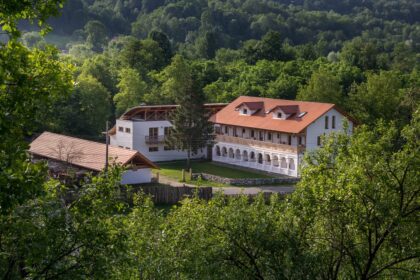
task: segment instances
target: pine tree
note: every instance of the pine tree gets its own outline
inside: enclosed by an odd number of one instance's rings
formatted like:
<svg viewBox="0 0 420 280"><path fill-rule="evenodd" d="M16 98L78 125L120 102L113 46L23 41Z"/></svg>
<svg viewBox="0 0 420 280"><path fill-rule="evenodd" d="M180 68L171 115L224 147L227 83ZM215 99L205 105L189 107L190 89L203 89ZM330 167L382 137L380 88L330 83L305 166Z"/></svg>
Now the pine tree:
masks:
<svg viewBox="0 0 420 280"><path fill-rule="evenodd" d="M175 109L171 115L171 120L173 128L167 140L167 144L179 150L187 151L187 168L190 168L190 159L193 154L197 154L198 150L207 146L213 139L213 125L208 121L209 113L204 107L204 95L194 80L190 66L187 63L180 55L174 57L172 64L166 70L166 74L169 79L165 82L164 87L166 91L170 91L173 95L176 102L179 106Z"/></svg>

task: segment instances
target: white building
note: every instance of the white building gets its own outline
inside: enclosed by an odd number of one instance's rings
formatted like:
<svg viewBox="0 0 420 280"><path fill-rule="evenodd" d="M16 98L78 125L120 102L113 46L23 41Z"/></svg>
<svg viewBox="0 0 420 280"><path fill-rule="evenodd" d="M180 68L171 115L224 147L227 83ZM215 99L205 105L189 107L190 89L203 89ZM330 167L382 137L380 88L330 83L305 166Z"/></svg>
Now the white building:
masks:
<svg viewBox="0 0 420 280"><path fill-rule="evenodd" d="M174 149L165 144L165 139L171 131L172 125L169 120L169 116L172 111L176 109L177 105L153 105L149 106L139 106L129 110L116 120L116 125L110 131L110 144L117 147L136 150L154 162L184 159L188 156L186 152ZM205 108L213 113L218 111L223 108L227 104L204 104ZM205 158L209 155L207 149L203 149L197 154L192 158Z"/></svg>
<svg viewBox="0 0 420 280"><path fill-rule="evenodd" d="M98 173L104 169L106 164L106 146L105 144L48 132L44 132L30 144L30 148L28 152L32 155L33 160L47 160L50 169L56 174L69 173L69 172L82 175L88 172ZM155 164L138 152L133 150L124 149L116 147L109 147L108 152L108 162L110 165L114 164L121 164L125 169L122 175L121 184L129 184L150 183L152 180L151 168L158 168Z"/></svg>
<svg viewBox="0 0 420 280"><path fill-rule="evenodd" d="M216 138L216 143L213 147L212 159L219 162L297 177L300 164L305 151L313 150L321 146L321 136L334 132L343 131L344 118L348 121L350 134L356 122L333 104L284 100L244 96L238 98L211 117L210 120L215 124Z"/></svg>

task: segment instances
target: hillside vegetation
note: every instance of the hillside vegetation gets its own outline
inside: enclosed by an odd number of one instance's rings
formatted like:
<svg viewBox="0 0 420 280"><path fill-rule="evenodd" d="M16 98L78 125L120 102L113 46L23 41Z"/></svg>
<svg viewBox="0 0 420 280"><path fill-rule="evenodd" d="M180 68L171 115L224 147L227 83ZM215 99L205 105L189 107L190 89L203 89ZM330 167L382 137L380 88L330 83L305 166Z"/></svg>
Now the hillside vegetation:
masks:
<svg viewBox="0 0 420 280"><path fill-rule="evenodd" d="M246 95L336 103L363 123L372 124L378 119L393 120L402 125L407 123L419 99L420 4L415 0L393 1L384 0L344 1L226 0L142 0L68 0L60 16L49 20L54 30L44 38L32 31L33 26L23 25L27 32L22 35L23 42L30 47L45 48L46 42L55 44L64 51L63 58L75 65L74 77L77 85L71 95L56 101L54 112L47 113L45 118L51 120L40 128L86 136L95 137L104 129L104 119L113 120L129 108L141 104L174 103L174 97L167 89L167 82L176 71L177 65L171 65L173 56L178 55L189 62L197 90L204 94L208 102L228 102L241 95Z"/></svg>

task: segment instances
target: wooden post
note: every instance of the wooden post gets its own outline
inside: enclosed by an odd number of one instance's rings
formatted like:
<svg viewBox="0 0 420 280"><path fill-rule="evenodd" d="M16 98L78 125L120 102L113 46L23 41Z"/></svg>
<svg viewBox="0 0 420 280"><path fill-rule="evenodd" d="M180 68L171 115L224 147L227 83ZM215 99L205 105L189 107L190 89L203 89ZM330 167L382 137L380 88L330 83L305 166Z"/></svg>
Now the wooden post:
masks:
<svg viewBox="0 0 420 280"><path fill-rule="evenodd" d="M106 121L106 149L105 158L106 156L105 161L105 167L104 169L106 175L108 171L108 163L109 165L108 161L109 147L109 123L110 122Z"/></svg>
<svg viewBox="0 0 420 280"><path fill-rule="evenodd" d="M185 182L185 169L182 169L182 177L181 181L184 182Z"/></svg>
<svg viewBox="0 0 420 280"><path fill-rule="evenodd" d="M190 168L189 171L189 179L192 180L192 168Z"/></svg>

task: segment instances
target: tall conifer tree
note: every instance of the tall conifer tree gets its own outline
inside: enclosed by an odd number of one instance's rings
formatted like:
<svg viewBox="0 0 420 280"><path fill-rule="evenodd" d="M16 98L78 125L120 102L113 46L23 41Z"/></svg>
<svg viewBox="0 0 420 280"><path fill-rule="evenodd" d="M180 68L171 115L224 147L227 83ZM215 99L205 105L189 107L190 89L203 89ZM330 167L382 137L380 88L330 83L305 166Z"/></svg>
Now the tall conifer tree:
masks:
<svg viewBox="0 0 420 280"><path fill-rule="evenodd" d="M209 116L209 112L204 109L204 102L205 98L203 92L198 86L193 77L191 68L180 55L175 56L171 65L165 70L168 78L163 87L166 92L172 95L175 101L180 106L171 114L171 120L173 128L167 139L169 145L179 150L187 151L187 168L190 168L190 159L193 154L197 154L200 149L204 148L210 143L213 138L213 126L208 120Z"/></svg>

